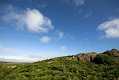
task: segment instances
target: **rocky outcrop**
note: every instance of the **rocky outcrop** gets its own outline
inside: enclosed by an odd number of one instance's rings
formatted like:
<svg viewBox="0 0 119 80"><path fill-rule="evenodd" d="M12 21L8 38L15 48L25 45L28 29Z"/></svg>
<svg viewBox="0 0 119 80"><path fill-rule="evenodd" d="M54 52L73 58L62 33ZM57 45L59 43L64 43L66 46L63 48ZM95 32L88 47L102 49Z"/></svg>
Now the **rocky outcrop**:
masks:
<svg viewBox="0 0 119 80"><path fill-rule="evenodd" d="M109 51L104 51L106 52L102 53L110 56L119 57L119 50L115 49L113 49Z"/></svg>
<svg viewBox="0 0 119 80"><path fill-rule="evenodd" d="M95 59L100 55L102 58L103 56L104 55L111 58L113 57L114 58L115 56L115 60L117 58L119 58L119 50L115 49L111 49L113 50L106 51L102 53L98 54L94 52L86 53L81 53L74 56L73 55L73 59L84 62L95 62Z"/></svg>
<svg viewBox="0 0 119 80"><path fill-rule="evenodd" d="M77 60L80 61L87 62L91 62L95 59L96 55L97 54L81 54L77 56Z"/></svg>

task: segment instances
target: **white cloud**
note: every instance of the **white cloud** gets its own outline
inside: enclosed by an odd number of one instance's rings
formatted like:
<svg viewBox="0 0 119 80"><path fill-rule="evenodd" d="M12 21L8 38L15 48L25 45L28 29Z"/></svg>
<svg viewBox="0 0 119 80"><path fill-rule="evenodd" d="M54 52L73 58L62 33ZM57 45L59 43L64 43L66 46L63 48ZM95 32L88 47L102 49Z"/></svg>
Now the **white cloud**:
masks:
<svg viewBox="0 0 119 80"><path fill-rule="evenodd" d="M4 57L0 57L0 61L7 62L11 62L24 63L30 63L42 60L43 59L36 58L32 58L25 56L2 56Z"/></svg>
<svg viewBox="0 0 119 80"><path fill-rule="evenodd" d="M30 52L26 51L28 52L25 52L15 48L12 48L0 47L0 61L7 62L25 62L29 63L38 61L47 59L43 57L37 57L39 56L35 57L28 56L31 54ZM30 53L30 54L23 54L25 53ZM34 53L32 53L32 54L33 54Z"/></svg>
<svg viewBox="0 0 119 80"><path fill-rule="evenodd" d="M61 46L61 50L63 51L67 51L69 49L65 46Z"/></svg>
<svg viewBox="0 0 119 80"><path fill-rule="evenodd" d="M84 18L88 18L93 15L93 11L88 11L88 12L84 14Z"/></svg>
<svg viewBox="0 0 119 80"><path fill-rule="evenodd" d="M78 7L83 6L81 5L85 5L85 1L87 0L62 0L64 3Z"/></svg>
<svg viewBox="0 0 119 80"><path fill-rule="evenodd" d="M73 0L73 1L76 6L80 6L85 4L85 0Z"/></svg>
<svg viewBox="0 0 119 80"><path fill-rule="evenodd" d="M18 53L17 49L13 48L2 48L4 47L0 48L0 54L3 56L0 56L0 61L11 62L33 62L37 59L36 58L32 58L34 59L30 58L21 56L8 56L10 55L14 55L16 53ZM3 55L8 55L6 56ZM12 53L12 54L11 54L11 53Z"/></svg>
<svg viewBox="0 0 119 80"><path fill-rule="evenodd" d="M48 36L44 36L40 38L40 42L45 43L49 43L51 40L52 39Z"/></svg>
<svg viewBox="0 0 119 80"><path fill-rule="evenodd" d="M61 32L59 32L59 37L60 39L64 37L64 32L59 31Z"/></svg>
<svg viewBox="0 0 119 80"><path fill-rule="evenodd" d="M0 48L0 54L13 53L15 53L17 50L13 48Z"/></svg>
<svg viewBox="0 0 119 80"><path fill-rule="evenodd" d="M47 17L42 14L39 10L35 9L28 9L21 12L19 12L17 11L12 8L9 9L12 9L8 12L10 13L6 13L3 17L3 20L9 23L9 24L13 24L17 26L17 28L22 28L23 29L24 28L28 30L28 31L35 32L47 32L52 29L53 29L52 21Z"/></svg>
<svg viewBox="0 0 119 80"><path fill-rule="evenodd" d="M47 17L46 17L39 11L35 9L32 10L28 9L25 14L26 14L26 21L25 19L28 30L36 32L45 32L50 31L48 30L53 28L51 20Z"/></svg>
<svg viewBox="0 0 119 80"><path fill-rule="evenodd" d="M119 19L114 19L112 20L111 20L104 22L98 26L98 29L104 32L106 38L119 38Z"/></svg>

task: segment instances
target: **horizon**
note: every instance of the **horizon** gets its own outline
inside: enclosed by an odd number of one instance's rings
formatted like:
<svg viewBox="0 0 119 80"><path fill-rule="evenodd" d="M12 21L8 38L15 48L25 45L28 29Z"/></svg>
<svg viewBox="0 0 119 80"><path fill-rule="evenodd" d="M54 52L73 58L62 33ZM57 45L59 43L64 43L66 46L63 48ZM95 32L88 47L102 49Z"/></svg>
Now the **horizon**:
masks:
<svg viewBox="0 0 119 80"><path fill-rule="evenodd" d="M119 4L118 6L119 1L117 0L90 0L92 1L86 0L58 0L60 1L52 0L51 1L45 0L1 0L0 3L0 58L7 59L16 59L26 61L32 61L40 59L44 59L63 56L72 55L74 55L83 52L102 52L106 50L109 50L114 48L119 49Z"/></svg>

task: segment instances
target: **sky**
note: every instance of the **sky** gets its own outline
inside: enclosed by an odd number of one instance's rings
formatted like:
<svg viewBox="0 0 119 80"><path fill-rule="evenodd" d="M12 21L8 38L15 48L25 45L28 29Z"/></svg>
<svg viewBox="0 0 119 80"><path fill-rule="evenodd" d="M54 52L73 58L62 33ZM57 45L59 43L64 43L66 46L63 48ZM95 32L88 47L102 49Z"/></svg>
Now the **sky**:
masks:
<svg viewBox="0 0 119 80"><path fill-rule="evenodd" d="M0 0L0 58L9 59L17 59L25 61L33 61L45 59L55 57L77 54L81 52L87 52L96 51L98 52L108 50L114 48L119 49L119 0Z"/></svg>

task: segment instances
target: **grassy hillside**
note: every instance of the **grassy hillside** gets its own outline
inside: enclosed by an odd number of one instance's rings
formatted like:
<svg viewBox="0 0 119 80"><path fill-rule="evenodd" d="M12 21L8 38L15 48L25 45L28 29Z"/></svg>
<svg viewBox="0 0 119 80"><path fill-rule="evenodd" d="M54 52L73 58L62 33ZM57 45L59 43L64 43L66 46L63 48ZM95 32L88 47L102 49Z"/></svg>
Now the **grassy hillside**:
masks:
<svg viewBox="0 0 119 80"><path fill-rule="evenodd" d="M119 58L118 54L119 54L118 50L114 49L113 50L98 54L94 53L80 54L72 56L68 56L56 58L51 59L38 62L30 64L7 64L1 63L0 66L0 80L119 80Z"/></svg>

